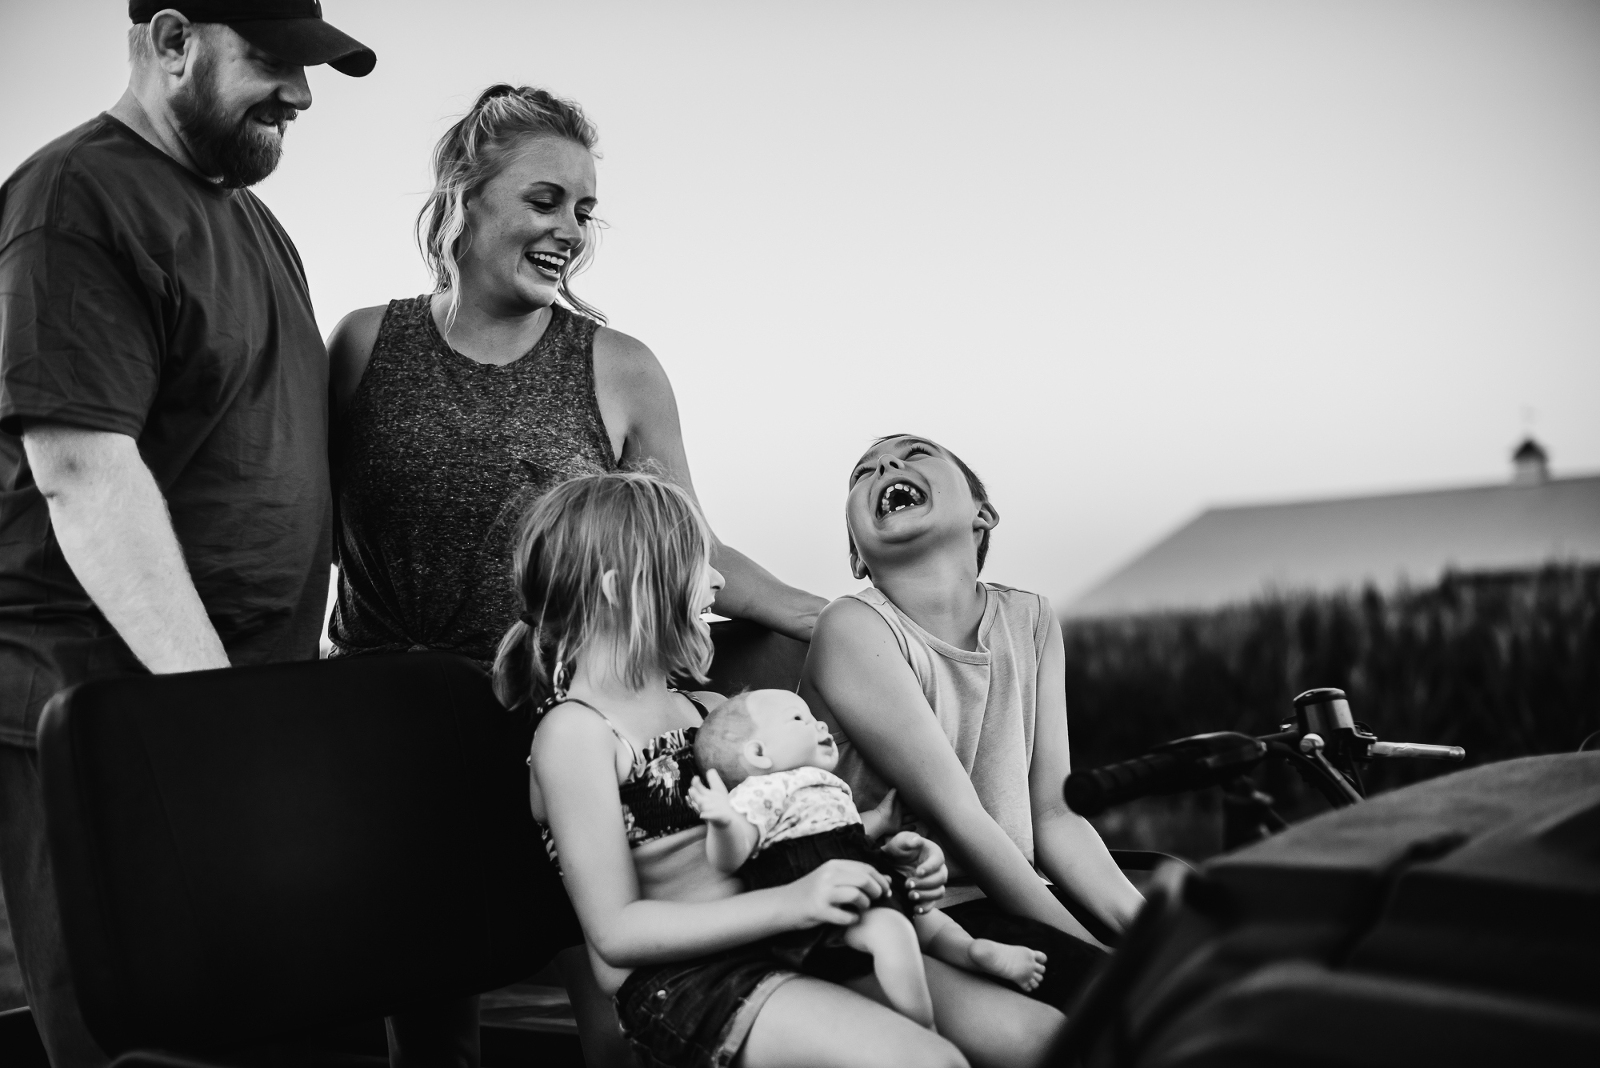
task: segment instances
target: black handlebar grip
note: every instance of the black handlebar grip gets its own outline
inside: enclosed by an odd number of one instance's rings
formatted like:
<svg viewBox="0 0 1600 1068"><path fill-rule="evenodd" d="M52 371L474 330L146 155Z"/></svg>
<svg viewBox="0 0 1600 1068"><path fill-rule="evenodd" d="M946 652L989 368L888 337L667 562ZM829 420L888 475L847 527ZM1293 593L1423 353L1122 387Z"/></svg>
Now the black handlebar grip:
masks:
<svg viewBox="0 0 1600 1068"><path fill-rule="evenodd" d="M1070 773L1065 782L1063 790L1066 803L1076 813L1087 816L1097 815L1107 808L1150 794L1168 792L1183 787L1182 778L1188 761L1175 752L1156 752L1125 761Z"/></svg>
<svg viewBox="0 0 1600 1068"><path fill-rule="evenodd" d="M1249 772L1266 756L1267 746L1261 740L1235 732L1214 732L1172 741L1138 758L1069 774L1062 788L1068 807L1082 815L1095 815L1112 806L1145 796L1203 788Z"/></svg>

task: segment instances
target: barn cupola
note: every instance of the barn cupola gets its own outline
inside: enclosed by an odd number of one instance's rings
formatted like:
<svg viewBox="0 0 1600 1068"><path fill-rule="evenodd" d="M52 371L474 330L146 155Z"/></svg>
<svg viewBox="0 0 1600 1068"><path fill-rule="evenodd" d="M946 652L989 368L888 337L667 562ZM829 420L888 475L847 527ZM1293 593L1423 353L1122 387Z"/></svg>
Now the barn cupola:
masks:
<svg viewBox="0 0 1600 1068"><path fill-rule="evenodd" d="M1541 485L1549 480L1548 453L1531 437L1527 437L1513 453L1513 484L1526 486Z"/></svg>

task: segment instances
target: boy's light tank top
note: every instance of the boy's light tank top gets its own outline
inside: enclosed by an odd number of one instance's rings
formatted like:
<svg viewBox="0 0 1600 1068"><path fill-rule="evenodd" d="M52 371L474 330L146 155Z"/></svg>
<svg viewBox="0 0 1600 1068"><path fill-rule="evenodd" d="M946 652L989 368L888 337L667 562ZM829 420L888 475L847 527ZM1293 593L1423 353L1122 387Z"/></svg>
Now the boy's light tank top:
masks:
<svg viewBox="0 0 1600 1068"><path fill-rule="evenodd" d="M982 805L1032 864L1034 860L1029 774L1034 742L1038 669L1049 633L1050 606L1043 596L986 582L987 600L978 631L977 650L962 650L928 633L874 587L847 595L873 608L886 621L940 725L971 780ZM877 805L889 787L866 763L847 738L836 733L841 756L836 774L849 784L862 811ZM985 896L952 861L951 876L942 908ZM918 831L937 841L941 837L918 824Z"/></svg>

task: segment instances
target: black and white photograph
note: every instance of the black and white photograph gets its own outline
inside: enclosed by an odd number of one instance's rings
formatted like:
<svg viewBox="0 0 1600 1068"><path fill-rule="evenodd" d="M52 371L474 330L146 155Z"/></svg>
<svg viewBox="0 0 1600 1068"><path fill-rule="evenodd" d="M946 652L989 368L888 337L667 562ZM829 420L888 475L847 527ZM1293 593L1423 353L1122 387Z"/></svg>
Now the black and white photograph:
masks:
<svg viewBox="0 0 1600 1068"><path fill-rule="evenodd" d="M1600 1062L1600 0L0 0L0 761L0 1068L1587 1068Z"/></svg>

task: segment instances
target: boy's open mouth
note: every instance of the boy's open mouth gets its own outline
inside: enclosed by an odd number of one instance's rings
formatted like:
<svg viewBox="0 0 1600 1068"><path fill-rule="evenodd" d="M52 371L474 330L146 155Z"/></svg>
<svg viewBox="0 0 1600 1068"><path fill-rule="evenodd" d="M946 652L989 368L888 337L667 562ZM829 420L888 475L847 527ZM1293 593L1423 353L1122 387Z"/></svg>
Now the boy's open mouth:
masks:
<svg viewBox="0 0 1600 1068"><path fill-rule="evenodd" d="M885 488L880 498L876 514L879 518L926 502L926 495L919 489L906 481L896 481Z"/></svg>

